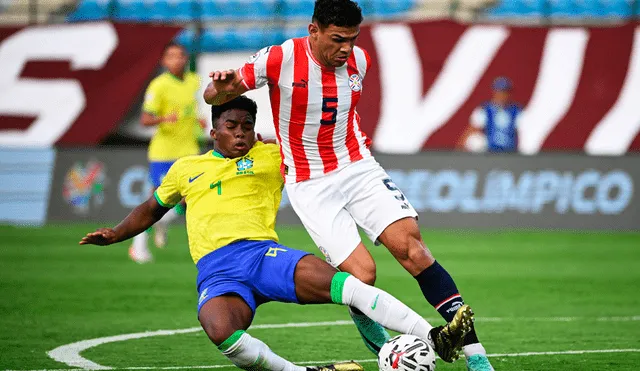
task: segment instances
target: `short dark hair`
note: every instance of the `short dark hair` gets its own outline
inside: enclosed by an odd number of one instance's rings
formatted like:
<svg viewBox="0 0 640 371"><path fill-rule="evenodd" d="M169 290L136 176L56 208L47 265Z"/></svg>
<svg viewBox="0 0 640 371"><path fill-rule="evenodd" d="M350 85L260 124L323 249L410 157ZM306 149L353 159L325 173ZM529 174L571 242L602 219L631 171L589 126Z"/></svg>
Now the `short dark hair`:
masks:
<svg viewBox="0 0 640 371"><path fill-rule="evenodd" d="M362 10L356 2L349 0L316 0L313 14L312 21L316 22L323 27L327 27L330 25L334 25L340 27L354 27L359 25L363 22Z"/></svg>
<svg viewBox="0 0 640 371"><path fill-rule="evenodd" d="M257 114L257 105L255 101L243 95L241 95L228 102L217 106L213 104L211 109L212 119L213 128L217 128L217 121L224 112L229 110L236 109L244 110L248 112L252 117L255 122Z"/></svg>

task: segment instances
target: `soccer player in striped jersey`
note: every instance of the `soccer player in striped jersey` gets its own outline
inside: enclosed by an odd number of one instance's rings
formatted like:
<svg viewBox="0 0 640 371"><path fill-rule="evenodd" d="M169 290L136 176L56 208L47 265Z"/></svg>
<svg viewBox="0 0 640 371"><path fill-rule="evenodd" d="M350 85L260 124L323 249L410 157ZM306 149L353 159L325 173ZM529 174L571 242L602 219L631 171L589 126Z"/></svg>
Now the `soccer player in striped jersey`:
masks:
<svg viewBox="0 0 640 371"><path fill-rule="evenodd" d="M428 341L443 360L451 362L458 353L462 340L472 325L472 312L466 305L458 309L452 321L444 326L433 327L418 314L386 292L364 283L347 273L339 271L314 255L279 244L274 228L283 185L280 169L281 163L278 145L256 142L254 128L258 106L251 99L241 96L223 105L212 108L214 150L203 155L184 157L174 163L153 196L137 207L116 227L100 229L83 237L79 244L108 245L126 240L144 231L159 220L184 198L189 206L187 212L187 231L191 256L197 267L198 318L209 338L236 366L248 370L301 371L317 370L362 371L362 367L354 361L318 367L300 367L277 355L264 343L245 332L252 322L257 306L270 301L310 304L334 303L353 306L389 329L417 336Z"/></svg>
<svg viewBox="0 0 640 371"><path fill-rule="evenodd" d="M259 51L243 66L237 70L214 71L210 75L212 79L203 96L208 104L222 104L250 90L268 86L276 134L281 146L282 170L290 203L316 244L332 265L370 284L375 283L376 267L373 258L361 241L357 226L361 227L374 242L384 244L397 260L417 281L426 299L448 322L463 304L463 300L451 276L436 260L423 242L414 208L371 155L368 138L360 129L360 117L355 107L364 91L363 82L371 64L371 59L365 50L355 45L363 18L360 7L351 0L316 0L312 22L308 25L309 36L287 40L281 45L269 46ZM367 346L376 354L389 335L380 327L357 310L350 310L351 314ZM464 340L464 350L469 370L477 371L493 370L473 329Z"/></svg>

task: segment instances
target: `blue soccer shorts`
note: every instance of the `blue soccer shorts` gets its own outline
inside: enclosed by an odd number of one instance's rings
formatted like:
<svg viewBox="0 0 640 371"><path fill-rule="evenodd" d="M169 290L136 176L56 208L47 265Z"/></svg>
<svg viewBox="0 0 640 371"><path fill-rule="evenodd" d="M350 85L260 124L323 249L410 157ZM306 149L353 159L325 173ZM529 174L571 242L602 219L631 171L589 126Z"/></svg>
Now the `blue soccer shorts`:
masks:
<svg viewBox="0 0 640 371"><path fill-rule="evenodd" d="M199 294L198 313L204 304L210 299L224 295L233 294L242 298L248 305L254 314L259 305L271 301L294 303L299 303L295 290L294 275L296 266L302 258L310 253L290 248L279 244L273 241L252 241L245 240L235 242L209 253L198 261L197 289Z"/></svg>
<svg viewBox="0 0 640 371"><path fill-rule="evenodd" d="M149 163L149 179L154 188L158 188L161 184L162 181L175 161L153 161Z"/></svg>

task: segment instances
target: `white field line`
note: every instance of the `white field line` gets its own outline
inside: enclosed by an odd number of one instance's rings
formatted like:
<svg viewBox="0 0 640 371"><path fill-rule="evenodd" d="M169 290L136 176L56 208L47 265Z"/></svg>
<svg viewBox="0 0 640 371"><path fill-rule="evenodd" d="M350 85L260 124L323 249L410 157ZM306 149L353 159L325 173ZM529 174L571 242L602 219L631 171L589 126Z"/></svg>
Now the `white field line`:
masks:
<svg viewBox="0 0 640 371"><path fill-rule="evenodd" d="M81 356L80 353L88 349L107 343L138 339L156 336L166 336L180 334L192 333L201 331L201 327L191 327L193 328L170 330L161 330L127 334L84 340L61 346L47 352L47 355L54 360L65 364L74 368L88 370L108 370L113 369L112 367L100 365ZM531 317L527 318L505 317L479 317L475 321L484 322L522 321L549 322L565 322L591 320L600 321L640 321L640 316L628 316L624 317ZM341 321L310 322L275 324L266 324L251 326L251 329L302 328L309 327L336 326L352 325L351 321L342 320ZM219 367L205 366L209 368L214 368L227 367L223 365L218 365ZM431 321L439 321L442 319L431 318L427 319Z"/></svg>
<svg viewBox="0 0 640 371"><path fill-rule="evenodd" d="M558 351L532 352L488 354L487 356L491 358L510 357L546 356L551 355L576 355L591 354L614 353L640 353L640 349L603 349L599 350L580 350ZM221 365L182 366L156 367L158 366L140 367L111 368L111 370L172 370L195 369L210 369L235 368L235 366L230 364L223 364ZM293 362L299 365L305 365L316 364L314 365L328 364L345 361L343 360L324 360L320 361L309 361ZM68 369L51 369L29 370L3 370L6 371L82 371L87 370L80 368L72 368ZM375 363L378 359L366 359L362 360L355 360L355 362L362 363Z"/></svg>

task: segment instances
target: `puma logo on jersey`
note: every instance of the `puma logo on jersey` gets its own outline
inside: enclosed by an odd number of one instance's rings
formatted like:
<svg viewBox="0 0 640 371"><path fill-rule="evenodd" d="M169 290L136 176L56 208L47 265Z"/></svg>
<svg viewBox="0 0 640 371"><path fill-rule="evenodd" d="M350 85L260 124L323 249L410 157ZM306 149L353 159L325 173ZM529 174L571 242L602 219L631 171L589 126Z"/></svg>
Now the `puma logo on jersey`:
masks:
<svg viewBox="0 0 640 371"><path fill-rule="evenodd" d="M308 82L307 80L301 79L300 82L294 82L292 83L292 87L307 88Z"/></svg>

